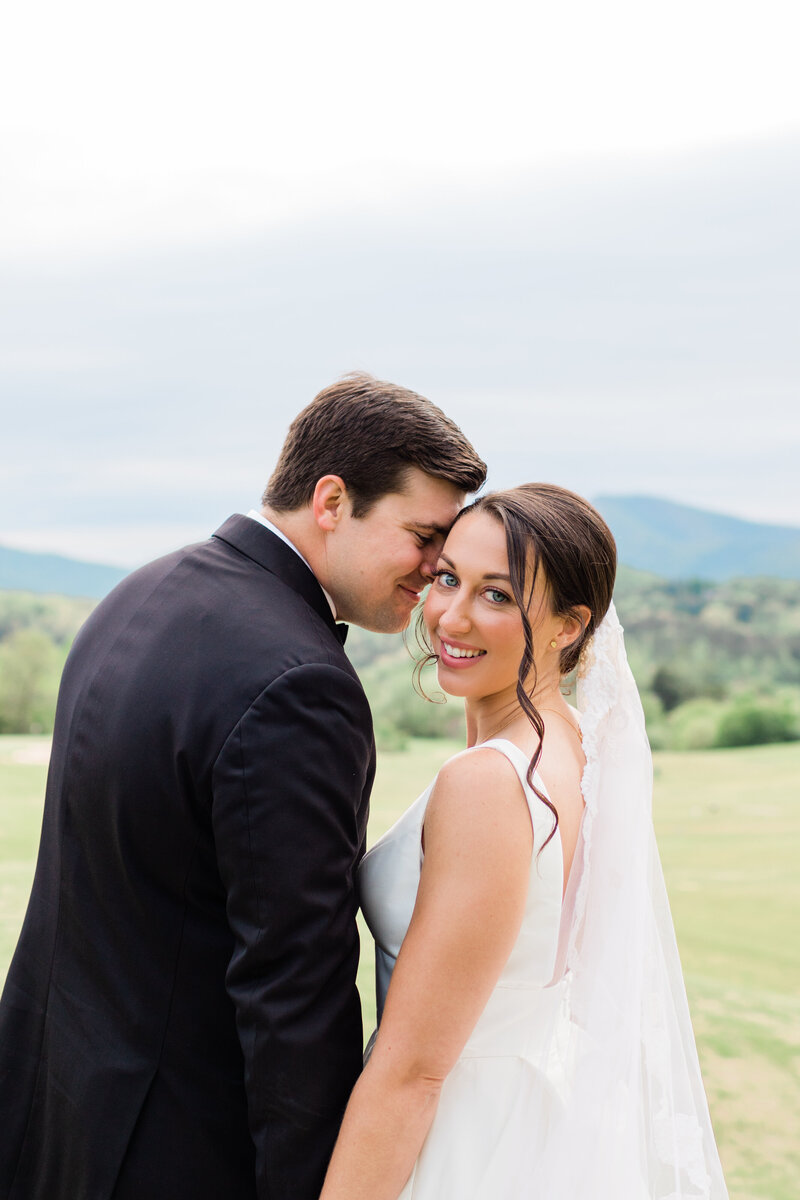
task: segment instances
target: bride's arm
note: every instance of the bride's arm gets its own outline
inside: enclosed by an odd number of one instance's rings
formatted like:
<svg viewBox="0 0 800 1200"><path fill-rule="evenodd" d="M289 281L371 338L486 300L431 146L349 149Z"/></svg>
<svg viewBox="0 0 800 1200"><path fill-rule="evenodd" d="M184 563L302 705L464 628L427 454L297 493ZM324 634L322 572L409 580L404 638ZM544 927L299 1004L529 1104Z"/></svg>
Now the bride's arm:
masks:
<svg viewBox="0 0 800 1200"><path fill-rule="evenodd" d="M440 772L425 818L425 857L413 916L394 970L376 1043L371 1058L351 1095L320 1200L396 1200L408 1178L434 1116L442 1083L456 1062L492 992L519 932L527 893L532 849L532 832L527 804L514 767L497 751L491 748L455 758Z"/></svg>

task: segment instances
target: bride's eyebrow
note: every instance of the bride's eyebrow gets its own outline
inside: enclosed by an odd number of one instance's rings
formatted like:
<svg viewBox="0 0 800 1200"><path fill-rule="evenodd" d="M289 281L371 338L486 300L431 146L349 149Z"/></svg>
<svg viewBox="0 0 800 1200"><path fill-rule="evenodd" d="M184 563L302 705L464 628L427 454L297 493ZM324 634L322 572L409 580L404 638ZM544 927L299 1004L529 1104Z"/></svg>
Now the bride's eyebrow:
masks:
<svg viewBox="0 0 800 1200"><path fill-rule="evenodd" d="M508 574L496 572L490 572L492 573L487 573L482 576L482 580L492 580L496 579L511 582L511 578ZM455 565L444 553L440 553L439 557L443 561L451 568L455 571L456 570Z"/></svg>

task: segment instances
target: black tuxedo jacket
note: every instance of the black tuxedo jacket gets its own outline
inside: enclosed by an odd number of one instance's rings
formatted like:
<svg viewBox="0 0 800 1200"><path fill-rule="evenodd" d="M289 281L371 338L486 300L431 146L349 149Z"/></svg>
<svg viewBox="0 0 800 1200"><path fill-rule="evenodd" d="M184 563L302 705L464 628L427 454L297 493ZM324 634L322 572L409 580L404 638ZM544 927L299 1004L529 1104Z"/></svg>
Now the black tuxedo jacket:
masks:
<svg viewBox="0 0 800 1200"><path fill-rule="evenodd" d="M299 557L267 529L247 517L234 516L208 542L177 552L130 575L96 608L74 642L60 690L40 851L30 904L0 1005L0 1200L315 1200L346 1100L361 1066L361 1017L355 977L358 956L353 875L363 849L375 754L369 708L318 583Z"/></svg>

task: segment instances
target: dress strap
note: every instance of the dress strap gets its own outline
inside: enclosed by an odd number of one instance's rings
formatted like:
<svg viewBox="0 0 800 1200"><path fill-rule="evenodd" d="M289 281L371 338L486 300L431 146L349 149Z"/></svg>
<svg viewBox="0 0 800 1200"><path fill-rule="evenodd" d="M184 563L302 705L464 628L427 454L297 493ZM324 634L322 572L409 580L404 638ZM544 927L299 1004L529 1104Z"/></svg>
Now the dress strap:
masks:
<svg viewBox="0 0 800 1200"><path fill-rule="evenodd" d="M497 737L475 745L469 749L475 750L487 748L494 748L503 754L512 764L517 772L524 787L528 789L527 775L529 760L522 749L508 739ZM542 783L537 779L538 784Z"/></svg>

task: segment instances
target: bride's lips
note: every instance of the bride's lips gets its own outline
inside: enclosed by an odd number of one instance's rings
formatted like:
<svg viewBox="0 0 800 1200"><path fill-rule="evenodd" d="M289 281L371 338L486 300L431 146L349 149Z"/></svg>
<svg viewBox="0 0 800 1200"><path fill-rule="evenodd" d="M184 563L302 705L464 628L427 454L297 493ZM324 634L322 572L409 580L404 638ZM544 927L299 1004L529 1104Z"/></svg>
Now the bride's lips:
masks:
<svg viewBox="0 0 800 1200"><path fill-rule="evenodd" d="M439 634L439 662L451 669L465 669L474 665L485 657L486 652L480 648L456 641L452 639L445 639ZM448 647L453 650L473 652L467 656L455 655L449 652Z"/></svg>

